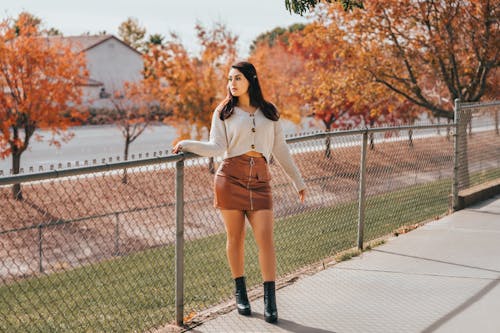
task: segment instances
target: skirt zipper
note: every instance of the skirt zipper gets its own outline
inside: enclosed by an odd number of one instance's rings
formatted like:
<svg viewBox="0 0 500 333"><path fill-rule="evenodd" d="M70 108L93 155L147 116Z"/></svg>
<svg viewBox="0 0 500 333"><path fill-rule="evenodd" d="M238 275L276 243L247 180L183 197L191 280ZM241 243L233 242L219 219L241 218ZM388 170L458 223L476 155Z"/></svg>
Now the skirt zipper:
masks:
<svg viewBox="0 0 500 333"><path fill-rule="evenodd" d="M251 209L249 210L253 210L253 205L252 190L250 188L250 184L252 173L254 163L254 159L252 157L250 160L250 169L248 181L247 185L247 189L249 190L250 201L250 205Z"/></svg>

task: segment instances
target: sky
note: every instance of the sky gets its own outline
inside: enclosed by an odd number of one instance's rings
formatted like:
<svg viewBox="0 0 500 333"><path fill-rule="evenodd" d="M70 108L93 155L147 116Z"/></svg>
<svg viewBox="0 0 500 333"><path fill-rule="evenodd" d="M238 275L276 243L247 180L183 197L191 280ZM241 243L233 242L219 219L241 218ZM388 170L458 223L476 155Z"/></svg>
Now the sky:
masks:
<svg viewBox="0 0 500 333"><path fill-rule="evenodd" d="M65 36L78 35L87 32L93 34L104 30L117 36L118 26L129 17L134 17L138 19L140 24L146 28L147 35L157 33L167 36L172 32L177 33L188 50L195 53L198 49L194 27L197 22L208 28L212 27L216 21L225 24L231 32L239 37L238 48L240 52L240 57L247 57L250 44L259 34L273 29L278 26L286 27L294 23L306 23L308 18L289 13L285 7L285 0L176 0L142 0L138 1L126 0L82 0L78 1L64 0L0 0L0 18L15 17L22 11L27 11L42 19L45 27L49 28L53 27L61 31Z"/></svg>

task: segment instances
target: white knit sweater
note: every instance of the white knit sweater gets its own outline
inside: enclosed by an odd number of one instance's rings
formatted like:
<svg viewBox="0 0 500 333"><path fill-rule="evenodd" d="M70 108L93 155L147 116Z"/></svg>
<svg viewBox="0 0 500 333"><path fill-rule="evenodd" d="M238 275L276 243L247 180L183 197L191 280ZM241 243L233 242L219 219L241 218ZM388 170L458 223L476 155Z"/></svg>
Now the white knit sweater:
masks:
<svg viewBox="0 0 500 333"><path fill-rule="evenodd" d="M208 157L223 155L227 158L241 155L249 151L253 151L262 153L268 162L271 154L272 154L292 180L297 191L304 189L306 187L298 169L292 158L287 144L286 143L280 121L273 121L265 117L261 110L257 109L253 114L247 112L236 106L232 115L224 121L220 120L218 111L214 112L211 125L209 141L205 142L189 140L184 140L180 142L183 151L190 152L203 156Z"/></svg>

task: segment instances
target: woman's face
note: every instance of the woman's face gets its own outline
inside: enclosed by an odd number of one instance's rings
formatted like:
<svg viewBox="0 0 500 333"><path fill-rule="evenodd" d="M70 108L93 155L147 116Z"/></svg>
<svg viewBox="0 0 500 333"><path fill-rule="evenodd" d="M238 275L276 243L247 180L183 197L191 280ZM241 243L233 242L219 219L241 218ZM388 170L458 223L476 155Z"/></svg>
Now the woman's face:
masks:
<svg viewBox="0 0 500 333"><path fill-rule="evenodd" d="M249 82L245 77L238 69L232 68L231 68L228 75L228 87L230 91L233 96L238 97L248 93L249 83Z"/></svg>

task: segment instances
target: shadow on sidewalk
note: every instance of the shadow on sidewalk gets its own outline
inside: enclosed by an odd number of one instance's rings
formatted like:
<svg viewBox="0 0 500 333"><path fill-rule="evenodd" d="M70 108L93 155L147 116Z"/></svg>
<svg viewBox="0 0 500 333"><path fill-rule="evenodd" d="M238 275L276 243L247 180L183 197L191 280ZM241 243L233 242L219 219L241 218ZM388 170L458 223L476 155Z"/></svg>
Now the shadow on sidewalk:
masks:
<svg viewBox="0 0 500 333"><path fill-rule="evenodd" d="M453 309L430 325L421 332L427 333L434 332L446 323L464 311L477 302L500 284L500 277L495 278L489 283L461 304ZM497 270L480 267L451 262L428 258L393 252L376 249L372 251L379 252L394 255L407 257L422 260L435 262L467 268L479 270L489 272L500 273L500 271Z"/></svg>
<svg viewBox="0 0 500 333"><path fill-rule="evenodd" d="M335 333L334 331L302 325L288 319L284 319L280 317L277 324L267 324L271 326L276 326L280 328L289 332L298 333ZM251 319L258 319L264 321L264 314L252 311ZM204 331L200 330L194 329L189 331L193 333L200 333ZM240 328L240 332L246 332ZM247 331L252 332L254 331Z"/></svg>
<svg viewBox="0 0 500 333"><path fill-rule="evenodd" d="M446 261L430 258L415 256L407 254L377 249L372 249L373 252L378 252L393 255L411 258L427 261L435 262L440 263L467 268L480 270L483 271L496 273L500 273L500 271L497 270L480 267L463 264Z"/></svg>
<svg viewBox="0 0 500 333"><path fill-rule="evenodd" d="M497 278L489 283L475 294L460 305L455 308L430 325L421 332L425 333L429 333L434 332L447 322L455 317L478 301L492 290L498 285L500 284L500 278Z"/></svg>

